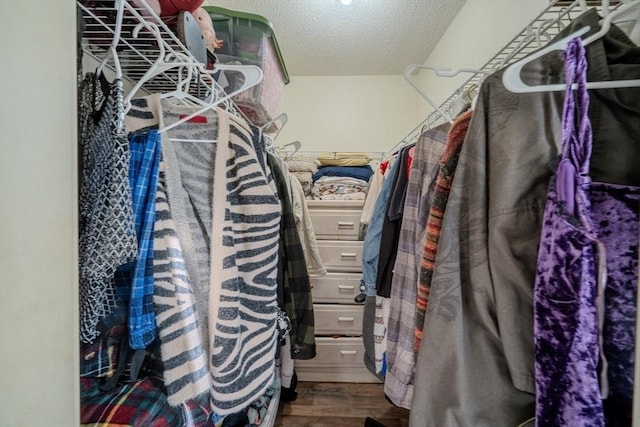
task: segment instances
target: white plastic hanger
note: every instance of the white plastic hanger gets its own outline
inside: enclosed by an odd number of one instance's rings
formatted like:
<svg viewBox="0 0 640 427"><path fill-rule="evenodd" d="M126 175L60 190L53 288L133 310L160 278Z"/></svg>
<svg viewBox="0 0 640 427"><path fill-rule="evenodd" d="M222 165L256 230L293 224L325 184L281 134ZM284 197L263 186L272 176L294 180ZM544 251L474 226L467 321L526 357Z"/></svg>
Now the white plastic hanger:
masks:
<svg viewBox="0 0 640 427"><path fill-rule="evenodd" d="M221 97L215 97L208 103L200 109L185 117L171 124L166 126L158 131L160 134L190 120L195 117L200 115L210 109L214 108L218 105L230 99L236 95L249 89L262 82L263 76L263 72L258 66L252 65L236 65L216 64L215 70L236 71L244 75L244 81L241 87L232 92Z"/></svg>
<svg viewBox="0 0 640 427"><path fill-rule="evenodd" d="M587 1L588 0L578 0L578 3L582 12L586 12L588 8Z"/></svg>
<svg viewBox="0 0 640 427"><path fill-rule="evenodd" d="M96 69L96 75L100 76L103 72L104 68L111 58L113 61L117 80L118 79L122 79L123 75L116 48L120 42L122 25L124 12L124 0L116 0L113 7L116 8L116 19L114 27L114 34L111 45L106 54Z"/></svg>
<svg viewBox="0 0 640 427"><path fill-rule="evenodd" d="M178 73L178 77L179 79L176 85L176 90L162 94L160 98L174 98L186 104L201 106L208 105L208 103L202 99L194 96L189 93L189 87L194 75L194 71L195 67L191 66L180 66ZM186 64L190 63L190 59L186 54L176 52L170 54L165 57L165 61L168 62L174 58L181 61L182 63ZM183 72L185 75L184 79L182 76Z"/></svg>
<svg viewBox="0 0 640 427"><path fill-rule="evenodd" d="M293 157L301 148L301 142L299 141L294 141L289 143L288 143L281 146L277 147L277 152L284 153L285 155L285 159L287 159ZM290 149L291 147L294 151L289 152L286 150Z"/></svg>
<svg viewBox="0 0 640 427"><path fill-rule="evenodd" d="M279 123L280 125L275 133L272 137L275 140L278 136L286 124L288 120L288 115L285 113L281 113L281 114L277 116L273 119L261 127L261 132L266 132L266 130L270 129L273 124L275 123Z"/></svg>
<svg viewBox="0 0 640 427"><path fill-rule="evenodd" d="M436 75L443 77L454 77L461 73L483 74L485 75L489 73L485 71L467 68L462 68L457 70L453 70L449 67L445 67L425 65L411 64L405 68L404 75L405 80L438 112L444 119L450 123L453 123L453 119L427 96L413 81L410 77L419 69L429 69L435 71Z"/></svg>
<svg viewBox="0 0 640 427"><path fill-rule="evenodd" d="M132 38L137 38L142 28L145 28L152 33L156 40L157 47L159 52L156 59L139 80L138 80L129 93L125 98L125 113L129 111L132 105L131 101L138 91L147 81L171 68L183 65L197 65L197 63L189 63L179 62L169 63L165 62L165 45L159 29L157 25L151 22L143 21L135 26L132 32Z"/></svg>
<svg viewBox="0 0 640 427"><path fill-rule="evenodd" d="M523 82L521 78L521 72L524 67L531 62L551 52L558 50L564 51L568 43L575 38L583 35L589 31L591 27L584 27L562 39L507 67L503 75L502 80L505 88L512 92L519 93L527 93L557 91L563 91L567 88L565 84L536 85L529 85ZM582 41L585 46L602 37L609 31L613 19L628 12L632 9L640 6L640 0L634 0L621 6L614 11L608 14L602 23L599 31L588 37ZM635 79L631 80L604 81L596 82L587 82L586 89L602 89L613 88L636 87L640 87L640 79Z"/></svg>
<svg viewBox="0 0 640 427"><path fill-rule="evenodd" d="M637 44L640 44L640 8L637 8L637 10L632 10L627 14L616 14L616 19L611 21L621 26L627 26L627 30L625 30L630 40ZM624 4L628 3L634 0L620 0Z"/></svg>

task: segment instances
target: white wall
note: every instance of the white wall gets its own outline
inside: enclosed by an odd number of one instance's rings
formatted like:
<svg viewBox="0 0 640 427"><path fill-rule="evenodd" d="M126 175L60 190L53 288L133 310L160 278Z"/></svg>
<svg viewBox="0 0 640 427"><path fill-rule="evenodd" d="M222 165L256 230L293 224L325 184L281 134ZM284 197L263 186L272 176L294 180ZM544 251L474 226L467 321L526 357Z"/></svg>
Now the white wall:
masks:
<svg viewBox="0 0 640 427"><path fill-rule="evenodd" d="M415 115L416 93L405 81L402 76L293 76L290 83L285 87L284 110L288 116L288 121L276 143L283 144L297 140L301 141L303 151L385 151L396 143L416 125Z"/></svg>
<svg viewBox="0 0 640 427"><path fill-rule="evenodd" d="M67 0L1 0L0 5L0 57L0 90L3 100L0 106L2 153L0 157L0 321L0 426L12 427L33 426L70 427L78 424L78 391L77 250L76 181L75 2Z"/></svg>
<svg viewBox="0 0 640 427"><path fill-rule="evenodd" d="M521 31L548 5L548 0L468 0L424 64L449 67L453 69L466 68L480 68ZM421 70L414 79L428 96L439 106L444 101L472 75L462 74L454 78L438 77L430 70ZM420 99L418 110L418 121L422 120L432 109L426 101Z"/></svg>

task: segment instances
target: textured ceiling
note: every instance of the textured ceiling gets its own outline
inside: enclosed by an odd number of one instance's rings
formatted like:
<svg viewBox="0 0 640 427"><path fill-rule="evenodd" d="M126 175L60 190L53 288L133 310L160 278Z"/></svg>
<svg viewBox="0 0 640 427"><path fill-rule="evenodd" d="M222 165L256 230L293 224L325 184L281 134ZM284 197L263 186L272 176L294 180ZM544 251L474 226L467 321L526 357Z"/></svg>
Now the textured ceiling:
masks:
<svg viewBox="0 0 640 427"><path fill-rule="evenodd" d="M340 0L206 0L206 4L260 15L271 20L289 75L400 75L408 64L424 62L466 0L354 0L348 5L343 5Z"/></svg>

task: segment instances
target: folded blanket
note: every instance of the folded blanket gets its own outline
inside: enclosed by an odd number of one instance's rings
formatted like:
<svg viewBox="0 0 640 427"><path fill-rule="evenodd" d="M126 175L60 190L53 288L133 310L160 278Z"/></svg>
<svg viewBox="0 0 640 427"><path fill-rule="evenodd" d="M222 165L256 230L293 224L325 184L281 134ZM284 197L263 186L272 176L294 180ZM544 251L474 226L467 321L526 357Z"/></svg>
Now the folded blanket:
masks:
<svg viewBox="0 0 640 427"><path fill-rule="evenodd" d="M313 176L313 180L316 181L320 178L326 176L337 176L357 178L368 182L369 179L373 173L372 168L368 165L364 166L328 166L320 167L317 172Z"/></svg>

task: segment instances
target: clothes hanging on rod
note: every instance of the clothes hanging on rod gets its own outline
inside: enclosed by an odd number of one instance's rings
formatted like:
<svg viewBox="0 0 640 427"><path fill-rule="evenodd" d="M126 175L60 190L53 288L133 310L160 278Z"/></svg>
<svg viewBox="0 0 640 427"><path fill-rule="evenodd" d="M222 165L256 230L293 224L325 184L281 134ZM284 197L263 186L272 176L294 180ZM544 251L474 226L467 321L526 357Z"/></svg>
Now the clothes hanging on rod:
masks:
<svg viewBox="0 0 640 427"><path fill-rule="evenodd" d="M444 217L461 149L473 114L473 110L468 110L456 118L450 129L444 151L437 165L438 169L432 185L433 191L425 228L424 248L422 252L416 302L415 330L414 343L414 352L418 352L421 344L424 320L428 304L431 282L435 268L435 262L442 232L442 221Z"/></svg>
<svg viewBox="0 0 640 427"><path fill-rule="evenodd" d="M456 277L455 269L458 269L457 265L461 265L465 268L473 268L473 271L482 271L482 260L476 256L472 257L470 253L465 251L457 256L464 256L464 261L450 259L446 259L444 265L436 263L436 265L440 265L442 270L436 274L444 274L438 278L441 283L440 293L437 298L439 304L436 315L442 318L437 322L440 326L445 325L449 325L449 336L442 342L446 345L443 347L440 342L435 338L432 344L433 346L433 352L439 351L448 355L449 358L445 364L444 360L447 356L441 356L441 360L443 363L439 369L443 376L441 379L436 381L424 374L419 374L426 369L421 366L424 365L428 365L429 361L425 358L421 356L422 352L417 355L421 364L415 374L416 375L415 379L418 380L418 375L422 375L419 389L413 395L409 395L409 398L403 401L410 407L415 395L420 395L417 398L417 406L412 408L415 412L415 419L412 411L412 426L415 421L415 426L426 425L432 426L446 425L460 421L465 416L462 411L456 411L456 414L451 413L437 415L445 417L451 416L451 419L443 418L438 418L438 421L434 421L434 416L433 414L438 412L439 408L448 407L455 408L457 405L444 401L443 396L451 396L458 391L449 389L445 390L437 390L437 384L443 384L448 381L443 375L447 375L447 379L452 373L459 372L466 372L466 368L457 369L456 364L453 359L458 356L454 356L448 351L453 351L452 348L455 348L456 354L460 352L460 349L466 347L458 341L461 338L455 338L455 333L452 334L451 323L452 322L456 321L456 316L461 316L460 311L469 304L474 308L470 311L474 312L476 304L483 304L480 300L473 302L474 294L473 292L469 293L464 289L469 289L465 284L465 288L458 288L459 285L456 285L460 279ZM510 387L507 395L513 398L513 402L517 402L519 398L525 399L518 402L523 405L522 408L525 408L522 413L523 418L519 419L517 423L528 421L530 422L533 415L533 389L534 391L531 369L532 363L529 364L529 386L523 387L523 382L527 379L518 373L525 373L527 364L523 363L517 364L519 362L516 361L515 369L521 368L516 372L512 372L512 378L505 380L505 384L513 383L516 387L514 392ZM466 209L470 209L467 198L461 201L465 209L460 212L460 206L454 207L458 211L454 216L461 218L465 221L462 236L457 235L459 230L455 228L454 224L449 223L441 228L451 237L446 240L447 253L450 258L451 255L449 251L457 252L460 244L465 249L470 246L478 248L478 241L483 239L477 237L484 234L475 232L473 234L469 234L469 213ZM406 376L407 380L403 383L398 384L397 379L393 374L394 367L401 368L399 367L404 366L393 359L393 351L389 350L394 344L390 345L391 340L387 338L387 374L385 378L385 394L393 400L394 392L398 397L396 402L403 402L402 397L405 396L413 391L414 371L411 369L412 365L410 364L404 365L410 367L406 372ZM569 23L573 21L573 16L570 15L576 11L570 7L565 10L557 11L553 10L554 5L550 5L548 12L546 11L541 14L538 21L540 23L533 26L536 34L555 34L556 24L558 29L562 29ZM553 118L558 118L560 109L560 99L549 94L545 94L536 104L530 111L527 109L530 115L536 111L545 111L545 114L550 115L552 119L550 119L545 122L548 126L545 131L539 133L545 137L552 142L555 135L556 137L559 129L558 125L560 121L554 121ZM517 97L513 94L506 93L503 87L496 87L492 82L488 86L492 88L490 91L492 98L499 98L501 95L505 97L505 104L493 104L496 105L495 110L500 111L502 116L505 116L503 121L497 113L493 116L489 116L490 112L486 111L482 115L487 114L487 117L494 117L500 129L507 126L511 122L506 119L514 114L510 112L516 109L521 109L523 108L520 103L528 102L528 98L517 103ZM510 359L501 359L509 362L510 364L517 360L518 355L523 355L524 359L522 359L531 361L533 356L533 345L531 335L522 340L522 337L518 338L514 328L511 334L508 327L502 327L507 333L506 341L513 343L516 345L507 344L503 346L506 348L504 357L508 357ZM615 78L618 79L633 77L633 74L628 74L624 77L624 73L633 73L633 65L627 63L626 67L618 67L618 64L624 62L614 58L620 58L625 55L620 51L616 53L612 52L606 52L609 56L609 63L617 64L609 70L605 71L606 65L604 68L601 64L607 64L607 60L602 59L602 48L600 47L595 50L596 68L599 70L600 74L596 73L591 76L594 80L601 79L604 77L603 72L610 72L617 73ZM544 62L540 62L533 68L529 68L527 76L529 77L541 72L550 79L550 83L554 83L554 76L560 76L560 71L562 67L562 61L557 58L545 57ZM441 116L435 112L431 115L395 147L387 153L397 152L401 147L411 143L416 140L418 135L424 131L424 128L429 129L433 127L435 122L437 124L439 119L433 119L434 114L439 116L441 121ZM520 52L516 50L512 52L506 53L500 52L496 57L489 61L486 68L490 69L494 66L491 64L505 64L527 55L532 51L527 49L526 49ZM453 194L456 199L459 195L460 191L468 197L472 197L477 192L482 193L475 185L473 190L469 190L470 185L476 183L476 175L472 178L470 178L463 183L458 183L454 190ZM610 116L608 120L598 120L599 126L604 127L606 126L608 131L612 131L608 135L618 135L626 133L630 134L635 131L639 131L634 127L633 131L621 129L617 124L616 119ZM407 299L415 301L415 297L412 296L407 298L406 293L408 289L414 288L415 281L403 287L401 286L398 287L392 286L392 305L394 300L394 291L396 304L400 304L402 303L401 299ZM597 93L593 96L599 97L599 101L607 105L607 109L615 111L620 111L618 106L621 102L616 97L606 96ZM621 114L628 120L631 116L632 112L624 109L627 109L634 104L631 98L636 94L625 96L627 94L617 91L616 96L622 96L625 101L621 103L625 106ZM522 306L522 301L529 301L530 307L531 307L530 297L526 296L531 294L531 290L527 293L526 288L520 288L516 291L511 291L512 297L517 296L515 300L521 305L513 305L516 306ZM531 322L531 309L529 312L525 312L523 316L524 321L520 320L511 324L525 325L523 330L528 331L532 331ZM617 30L615 31L614 40L617 36L619 39L612 44L620 46L619 42L624 39L624 52L628 52L632 57L634 54L628 50L631 46L626 38ZM530 235L535 235L535 230L525 227L521 229L515 225L509 228L514 235L520 235L521 232ZM424 411L421 407L425 401L421 399L428 399L431 398L441 402L439 404L430 406L428 415L424 416ZM497 156L495 161L497 166L492 166L492 176L502 176L503 172L501 168L502 163ZM458 403L461 400L466 402L469 396L474 396L475 392L464 389L459 396L457 394L455 398ZM527 274L530 274L532 264L535 268L535 257L531 256L532 254L531 247L529 247L528 252L523 252L523 256L527 257L528 261L529 269ZM479 409L477 413L469 416L468 421L470 425L476 425L481 416L474 416L481 413L484 413L484 409ZM528 283L529 289L533 287L533 280L523 280L521 275L519 280L517 276L512 278L512 281L517 284ZM405 309L401 311L408 317L409 324L415 320L413 316L415 312L415 308L410 309ZM629 159L624 159L625 165L624 169L627 178L631 178L630 174L635 175L635 169L631 168L629 164L625 162ZM504 405L496 405L494 413L490 410L486 412L488 413L492 412L490 416L500 417L505 415L501 414L500 407L502 407L504 412ZM470 276L472 281L480 283L484 282L490 275L485 276L485 278L481 277L482 273L478 273L478 277L474 277L473 272ZM470 322L463 327L456 326L455 331L468 330L475 330L473 327L474 323ZM404 268L400 268L397 261L394 270L394 286L396 277L402 278L402 274L396 274L397 272L407 270ZM473 347L477 350L480 350L476 341L481 341L481 337L475 337L471 340L474 343L466 345L469 348ZM508 317L508 313L505 313L505 309L503 306L497 314L500 314L499 318L505 322ZM518 48L527 46L531 41L521 43L517 36L511 44L517 44ZM430 383L432 394L431 396L425 397L425 387L422 386L426 383ZM443 108L448 108L454 104L453 96L443 103ZM524 349L527 351L520 351L518 348L517 342L525 343L523 341L527 341L528 348ZM605 153L603 148L601 153L599 153L600 159L594 161L599 162L603 156L611 158L614 154L610 153ZM531 161L527 155L527 158L517 162L523 169L527 163ZM475 400L479 401L481 392L478 388L476 398L471 400L472 404L468 406L472 407ZM552 13L556 15L551 20L542 19L547 13ZM521 197L527 192L517 192L507 197ZM476 165L474 164L473 169L478 168L482 169L485 167L482 160ZM599 106L596 110L600 114L600 118L605 117L610 114L599 110ZM500 421L488 423L486 425L503 425L504 419ZM491 228L489 234L496 237L500 235L501 228L497 228L499 232L493 233ZM597 31L598 25L596 18L595 22L590 21L590 25ZM411 358L412 360L415 354L412 347L408 352L410 360ZM540 167L540 171L548 171L545 166L539 163L536 167ZM520 146L520 152L526 152L527 143ZM418 252L418 246L414 245L410 250L414 254ZM477 150L464 155L470 156L475 159ZM476 227L477 223L482 224L484 223L482 219L473 221L474 227ZM465 357L472 360L476 353L466 355L468 356L460 356L461 358ZM483 369L479 363L472 371L475 372ZM518 394L517 390L519 387L522 390L528 390L529 396L526 392L524 393ZM619 147L624 150L626 147L627 151L631 146L626 144L623 144ZM462 298L460 304L458 301L458 297L457 292L462 292ZM612 170L607 173L612 176L615 175L621 175ZM484 290L486 295L491 295L491 292L495 293L495 291ZM509 150L502 151L502 157L507 156L506 152L512 152ZM517 151L514 151L512 155L516 157L512 160L517 161ZM453 288L444 286L445 283L449 283L454 285ZM366 339L367 333L367 328L365 320L364 330ZM469 82L465 83L465 87L470 84L474 84L472 78ZM611 42L607 41L604 45L608 47L612 46ZM508 246L509 239L504 239L503 241L506 246ZM473 206L474 211L480 208L475 203ZM463 388L466 386L466 383L463 379L460 383L465 385L459 387ZM528 223L527 215L523 215L523 220ZM389 323L392 323L393 312L389 315L390 319ZM501 302L508 301L504 297L500 297ZM419 246L421 250L424 240L421 240ZM465 273L459 277L466 277L470 275ZM630 142L631 140L625 136L622 138ZM531 140L528 144L535 144L535 140ZM628 127L630 123L633 123L633 119L625 125ZM611 169L611 164L616 164L612 161L609 165L609 169ZM505 195L498 194L499 197L505 198ZM588 13L593 14L597 13L592 10ZM372 354L365 345L368 354ZM630 107L634 112L637 106L637 104L636 107ZM535 222L535 217L530 217L531 220ZM365 361L370 360L365 354ZM463 366L462 360L459 365L459 368ZM398 374L402 375L403 371L401 369ZM485 381L490 382L488 375ZM635 158L635 154L631 153L631 157ZM496 196L492 196L492 200L496 200ZM525 292L519 296L518 295L520 291ZM484 354L481 350L476 354ZM398 325L398 321L394 319L395 324ZM533 159L539 159L539 157L534 156ZM510 177L505 181L512 181ZM505 211L505 218L509 217ZM502 280L506 277L498 278L498 280ZM626 409L622 412L630 413ZM468 170L465 174L470 176ZM450 246L451 242L455 245L452 247ZM575 26L571 28L575 31L576 27ZM570 30L565 30L565 33L570 32ZM537 206L542 206L538 201ZM589 18L581 18L585 19L589 22ZM603 135L607 134L609 132L603 132ZM478 137L478 135L474 135L474 139ZM505 141L511 139L505 137ZM394 390L393 386L399 386ZM469 389L474 390L473 385ZM516 169L509 171L510 174ZM496 272L500 273L499 267ZM512 182L519 182L518 179ZM528 131L533 132L533 128ZM493 147L491 151L496 151ZM620 154L620 150L615 153ZM508 365L510 370L512 365ZM520 246L525 246L527 245L520 244ZM548 106L546 110L543 107ZM632 267L631 270L637 270ZM373 319L373 315L371 315L371 320ZM477 381L478 383L482 383L482 381ZM546 40L550 40L549 36ZM493 80L497 77L493 76ZM524 122L524 114L523 116L523 124ZM481 119L485 121L489 119ZM520 138L519 136L515 136L516 138ZM557 137L555 141L559 141ZM535 210L532 206L531 210ZM526 212L525 208L522 212ZM529 323L529 327L525 326ZM495 378L499 378L498 374ZM503 380L499 380L496 382L500 382ZM562 80L558 79L559 83ZM482 137L487 139L487 136ZM388 337L391 334L387 333ZM484 235L488 234L486 231ZM510 249L505 252L508 253ZM453 419L458 420L454 422ZM494 132L488 132L492 134ZM367 312L365 309L365 315ZM495 369L493 372L496 373ZM500 250L498 245L498 250ZM367 343L365 339L365 344ZM523 402L528 401L528 403ZM511 415L513 415L513 410Z"/></svg>
<svg viewBox="0 0 640 427"><path fill-rule="evenodd" d="M533 368L533 287L543 207L553 162L559 150L562 95L555 92L517 95L504 90L500 70L485 79L461 154L442 227L447 247L439 247L424 325L424 335L418 356L410 423L416 426L447 425L464 419L474 425L517 425L534 415L535 379ZM638 185L639 181L636 166L640 156L637 141L638 93L627 89L623 91L592 91L589 115L595 127L590 171L594 180L621 185ZM586 47L590 81L637 76L637 64L620 63L621 57L634 57L637 48L615 27L604 38ZM561 75L562 61L556 57L545 57L526 71L532 78L543 75L550 79ZM561 35L567 34L585 25L598 29L598 16L594 9L574 21ZM623 400L630 406L632 397L627 394ZM464 401L463 407L453 403Z"/></svg>
<svg viewBox="0 0 640 427"><path fill-rule="evenodd" d="M115 299L113 316L98 316L97 332L83 347L81 414L82 423L112 423L144 425L206 426L239 420L245 425L273 425L281 384L275 358L292 326L300 332L287 348L290 358L309 358L315 356L311 303L306 304L306 316L283 312L293 293L310 297L308 278L278 293L278 261L287 262L279 257L282 212L267 155L262 132L241 115L230 97L260 82L263 72L256 66L218 66L228 73L241 71L245 82L227 95L143 1L133 4L123 0L112 2L77 2L87 23L83 41L84 49L98 60L105 34L123 34L108 42L112 48L99 67L113 63L119 75L131 79L134 87L127 98L128 112L125 119L121 84L112 109L119 114L111 119L112 133L121 137L123 148L131 147L131 165L117 174L123 181L123 189L140 195L140 208L134 210L138 230L132 228L129 237L141 255L136 260L141 282L153 283L152 292ZM92 109L81 120L90 135ZM144 98L134 98L139 87L154 93ZM124 197L116 206L131 206L131 197ZM131 282L123 270L117 279ZM124 392L127 398L114 401L114 396ZM141 302L143 310L134 307L133 300ZM294 227L287 232L297 237L298 229ZM145 326L135 337L136 326ZM118 18L112 20L117 3ZM89 156L87 166L96 166ZM122 128L129 133L128 145ZM135 258L136 251L124 261ZM134 322L142 314L143 322ZM104 144L107 151L114 145Z"/></svg>
<svg viewBox="0 0 640 427"><path fill-rule="evenodd" d="M426 213L430 204L432 189L431 183L438 161L442 154L446 142L450 124L447 122L423 132L417 142L411 171L409 178L393 278L387 330L387 372L385 378L385 393L394 404L406 408L410 408L413 394L413 382L415 363L413 347L413 325L415 321L416 284L418 280L426 227Z"/></svg>
<svg viewBox="0 0 640 427"><path fill-rule="evenodd" d="M122 83L119 79L110 83L104 77L89 73L82 82L79 91L80 95L79 118L81 165L79 220L80 248L80 340L87 345L99 335L98 326L100 320L112 313L117 305L116 291L111 281L118 266L132 261L137 256L137 248L132 206L128 202L131 198L131 190L128 182L129 166L129 147L125 136L119 132L122 113L121 105L118 100L122 100Z"/></svg>

